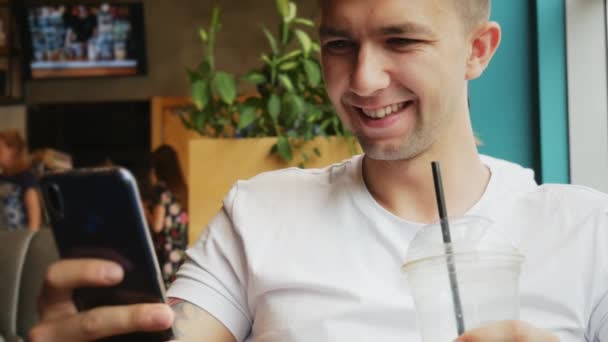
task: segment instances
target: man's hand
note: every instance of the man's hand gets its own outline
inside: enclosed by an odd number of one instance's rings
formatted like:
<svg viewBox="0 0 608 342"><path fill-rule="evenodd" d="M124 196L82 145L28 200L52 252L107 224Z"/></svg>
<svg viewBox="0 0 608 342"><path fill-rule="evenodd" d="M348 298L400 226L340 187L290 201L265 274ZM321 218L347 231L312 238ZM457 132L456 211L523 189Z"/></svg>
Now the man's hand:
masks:
<svg viewBox="0 0 608 342"><path fill-rule="evenodd" d="M559 342L559 338L551 333L538 328L534 327L529 324L519 321L503 321L501 322L493 323L467 332L457 339L456 342L543 342Z"/></svg>
<svg viewBox="0 0 608 342"><path fill-rule="evenodd" d="M47 272L45 284L39 302L40 322L29 332L29 340L33 342L44 341L72 341L76 342L96 340L105 337L139 331L160 331L169 328L173 322L174 314L170 307L164 304L143 304L124 306L103 307L84 312L78 313L72 299L72 291L77 288L86 287L99 287L116 285L122 280L124 273L120 266L108 261L88 259L61 260L50 266Z"/></svg>

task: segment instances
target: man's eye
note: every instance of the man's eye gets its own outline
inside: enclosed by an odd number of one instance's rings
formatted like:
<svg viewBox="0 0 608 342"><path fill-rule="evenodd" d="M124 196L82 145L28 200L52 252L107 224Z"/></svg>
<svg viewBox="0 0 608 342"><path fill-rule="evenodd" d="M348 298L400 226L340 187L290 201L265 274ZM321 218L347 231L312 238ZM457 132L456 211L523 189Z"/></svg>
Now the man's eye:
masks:
<svg viewBox="0 0 608 342"><path fill-rule="evenodd" d="M416 44L422 42L419 40L404 38L391 38L387 40L387 44L394 47L404 47Z"/></svg>
<svg viewBox="0 0 608 342"><path fill-rule="evenodd" d="M338 54L345 53L352 51L352 49L356 48L356 44L354 42L346 40L333 40L335 41L330 41L323 44L323 49L330 53Z"/></svg>

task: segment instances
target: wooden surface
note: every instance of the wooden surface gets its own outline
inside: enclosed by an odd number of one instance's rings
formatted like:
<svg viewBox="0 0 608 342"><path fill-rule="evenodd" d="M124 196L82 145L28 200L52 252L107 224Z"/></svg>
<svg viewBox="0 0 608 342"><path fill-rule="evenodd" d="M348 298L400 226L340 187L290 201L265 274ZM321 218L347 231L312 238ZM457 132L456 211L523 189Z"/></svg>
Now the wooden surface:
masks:
<svg viewBox="0 0 608 342"><path fill-rule="evenodd" d="M195 139L200 137L198 134L185 128L174 110L191 102L189 97L153 97L151 101L151 149L153 150L163 144L168 144L176 150L187 184L189 184L188 159L188 144L190 139Z"/></svg>

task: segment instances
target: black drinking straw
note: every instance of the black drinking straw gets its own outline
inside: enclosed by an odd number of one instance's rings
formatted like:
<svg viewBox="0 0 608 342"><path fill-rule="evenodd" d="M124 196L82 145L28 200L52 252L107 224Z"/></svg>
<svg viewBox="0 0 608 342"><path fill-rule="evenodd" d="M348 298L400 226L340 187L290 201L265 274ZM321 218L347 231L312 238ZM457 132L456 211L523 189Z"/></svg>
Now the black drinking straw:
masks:
<svg viewBox="0 0 608 342"><path fill-rule="evenodd" d="M452 250L450 229L449 224L441 175L440 166L438 161L433 161L432 164L433 177L434 181L436 198L437 202L445 250L447 257L447 265L455 315L458 332L458 336L464 334L465 330L464 320L458 285L457 276L454 263Z"/></svg>

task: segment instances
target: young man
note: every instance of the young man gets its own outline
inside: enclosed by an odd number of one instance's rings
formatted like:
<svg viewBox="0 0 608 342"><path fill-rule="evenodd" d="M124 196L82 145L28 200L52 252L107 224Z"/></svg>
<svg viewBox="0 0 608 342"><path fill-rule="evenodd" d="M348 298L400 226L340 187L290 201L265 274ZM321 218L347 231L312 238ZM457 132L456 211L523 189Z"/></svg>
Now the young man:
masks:
<svg viewBox="0 0 608 342"><path fill-rule="evenodd" d="M498 24L489 21L488 0L323 0L320 32L324 73L329 94L343 122L354 132L366 154L322 170L284 170L261 175L251 180L237 183L225 199L224 207L189 253L190 257L169 292L174 313L163 305L140 305L118 308L102 308L77 315L69 298L70 290L79 286L113 284L122 278L122 270L102 261L61 261L50 268L42 306L42 322L31 332L32 341L84 341L127 331L165 329L174 320L179 339L186 341L419 341L413 303L400 271L409 242L422 225L437 219L430 162L438 159L442 164L448 209L452 216L477 215L488 217L507 232L526 258L521 277L521 321L498 322L464 334L458 341L608 341L608 259L604 256L608 243L608 197L588 189L566 186L536 186L531 172L510 163L478 155L467 106L467 82L480 76L499 45L501 34Z"/></svg>

